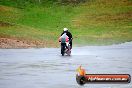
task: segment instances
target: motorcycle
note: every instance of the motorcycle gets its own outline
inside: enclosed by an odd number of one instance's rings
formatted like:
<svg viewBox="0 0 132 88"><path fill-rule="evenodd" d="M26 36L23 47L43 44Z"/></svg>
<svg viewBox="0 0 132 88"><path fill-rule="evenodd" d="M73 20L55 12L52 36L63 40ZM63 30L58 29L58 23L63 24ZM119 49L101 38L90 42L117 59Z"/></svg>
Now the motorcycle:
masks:
<svg viewBox="0 0 132 88"><path fill-rule="evenodd" d="M59 39L59 41L61 44L61 53L63 57L65 53L66 54L69 56L71 55L71 47L70 42L72 41L72 37L69 41L69 38L66 34L65 32Z"/></svg>
<svg viewBox="0 0 132 88"><path fill-rule="evenodd" d="M59 38L59 42L61 43L61 53L63 57L66 53L69 57L71 54L71 47L70 42L72 39L71 40L67 39L66 40L64 39Z"/></svg>
<svg viewBox="0 0 132 88"><path fill-rule="evenodd" d="M61 43L61 53L63 57L65 53L66 54L69 56L71 55L71 47L69 43L70 42L65 42L67 43Z"/></svg>

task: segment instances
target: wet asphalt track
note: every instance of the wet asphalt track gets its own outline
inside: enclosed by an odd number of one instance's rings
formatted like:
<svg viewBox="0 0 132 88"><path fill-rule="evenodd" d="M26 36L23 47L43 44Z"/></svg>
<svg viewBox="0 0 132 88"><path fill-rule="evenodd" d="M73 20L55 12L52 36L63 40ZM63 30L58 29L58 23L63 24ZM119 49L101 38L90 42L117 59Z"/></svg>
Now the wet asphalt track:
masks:
<svg viewBox="0 0 132 88"><path fill-rule="evenodd" d="M76 82L76 77L75 79L76 71L76 70L80 64L81 65L86 69L86 72L91 74L94 73L114 73L116 74L121 73L125 74L126 73L132 75L132 42L128 42L126 43L117 45L103 46L96 46L78 47L74 47L72 51L72 55L70 56L71 57L67 56L62 57L60 54L60 49L56 48L52 48L34 49L0 49L0 88L132 88L132 83L128 84L87 84L83 86L79 86Z"/></svg>

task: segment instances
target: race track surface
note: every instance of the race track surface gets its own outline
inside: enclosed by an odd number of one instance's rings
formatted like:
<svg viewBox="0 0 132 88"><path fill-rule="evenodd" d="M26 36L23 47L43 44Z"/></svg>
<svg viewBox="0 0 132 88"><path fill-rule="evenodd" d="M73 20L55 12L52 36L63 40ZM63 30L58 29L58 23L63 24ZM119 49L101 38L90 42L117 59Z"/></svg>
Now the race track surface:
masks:
<svg viewBox="0 0 132 88"><path fill-rule="evenodd" d="M77 47L73 47L72 54L71 56L61 56L60 52L60 48L49 48L29 49L0 49L0 88L81 88L79 87L81 86L76 83L76 70L81 64L83 68L85 68L86 72L91 74L94 73L100 74L98 73L105 74L109 73L116 74L128 74L132 75L132 42L128 42L121 44L117 45L103 46L93 46ZM87 84L82 87L84 88L132 88L132 83L128 83L130 84Z"/></svg>

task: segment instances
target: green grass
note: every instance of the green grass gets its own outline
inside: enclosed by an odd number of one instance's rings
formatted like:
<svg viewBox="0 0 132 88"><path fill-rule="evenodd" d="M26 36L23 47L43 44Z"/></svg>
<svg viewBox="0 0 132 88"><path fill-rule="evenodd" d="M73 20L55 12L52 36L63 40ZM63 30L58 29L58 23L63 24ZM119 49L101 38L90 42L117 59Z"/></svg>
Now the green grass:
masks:
<svg viewBox="0 0 132 88"><path fill-rule="evenodd" d="M5 36L12 36L17 38L21 38L29 40L32 40L45 41L50 44L51 43L55 44L55 46L59 45L57 42L59 36L62 31L63 28L65 27L69 28L72 33L73 33L74 39L74 45L100 45L126 42L127 41L132 41L132 1L130 0L93 0L82 3L81 3L75 6L71 5L51 5L47 6L33 5L28 5L22 9L18 8L17 8L11 4L12 5L7 4L1 5L0 8L1 13L0 14L0 22L7 23L8 23L14 26L0 26L0 35Z"/></svg>

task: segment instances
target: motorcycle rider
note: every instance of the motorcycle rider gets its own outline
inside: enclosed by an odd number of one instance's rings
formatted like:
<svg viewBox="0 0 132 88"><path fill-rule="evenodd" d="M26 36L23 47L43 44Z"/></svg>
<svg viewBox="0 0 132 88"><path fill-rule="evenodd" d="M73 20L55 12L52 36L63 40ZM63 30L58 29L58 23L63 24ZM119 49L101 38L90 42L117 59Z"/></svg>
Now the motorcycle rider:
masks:
<svg viewBox="0 0 132 88"><path fill-rule="evenodd" d="M64 34L61 34L63 35L59 38L59 42L63 43L62 44L69 41L69 38L66 34L65 32Z"/></svg>
<svg viewBox="0 0 132 88"><path fill-rule="evenodd" d="M66 34L69 38L70 43L69 41L69 43L71 47L72 50L72 41L73 37L72 39L72 34L69 32L67 28L64 28L63 30L63 34L62 32L61 37L65 32Z"/></svg>
<svg viewBox="0 0 132 88"><path fill-rule="evenodd" d="M64 47L62 46L66 46L67 50L69 50L67 44L65 43L69 41L69 38L66 34L65 32L59 39L59 42L61 42L61 53L64 57Z"/></svg>

